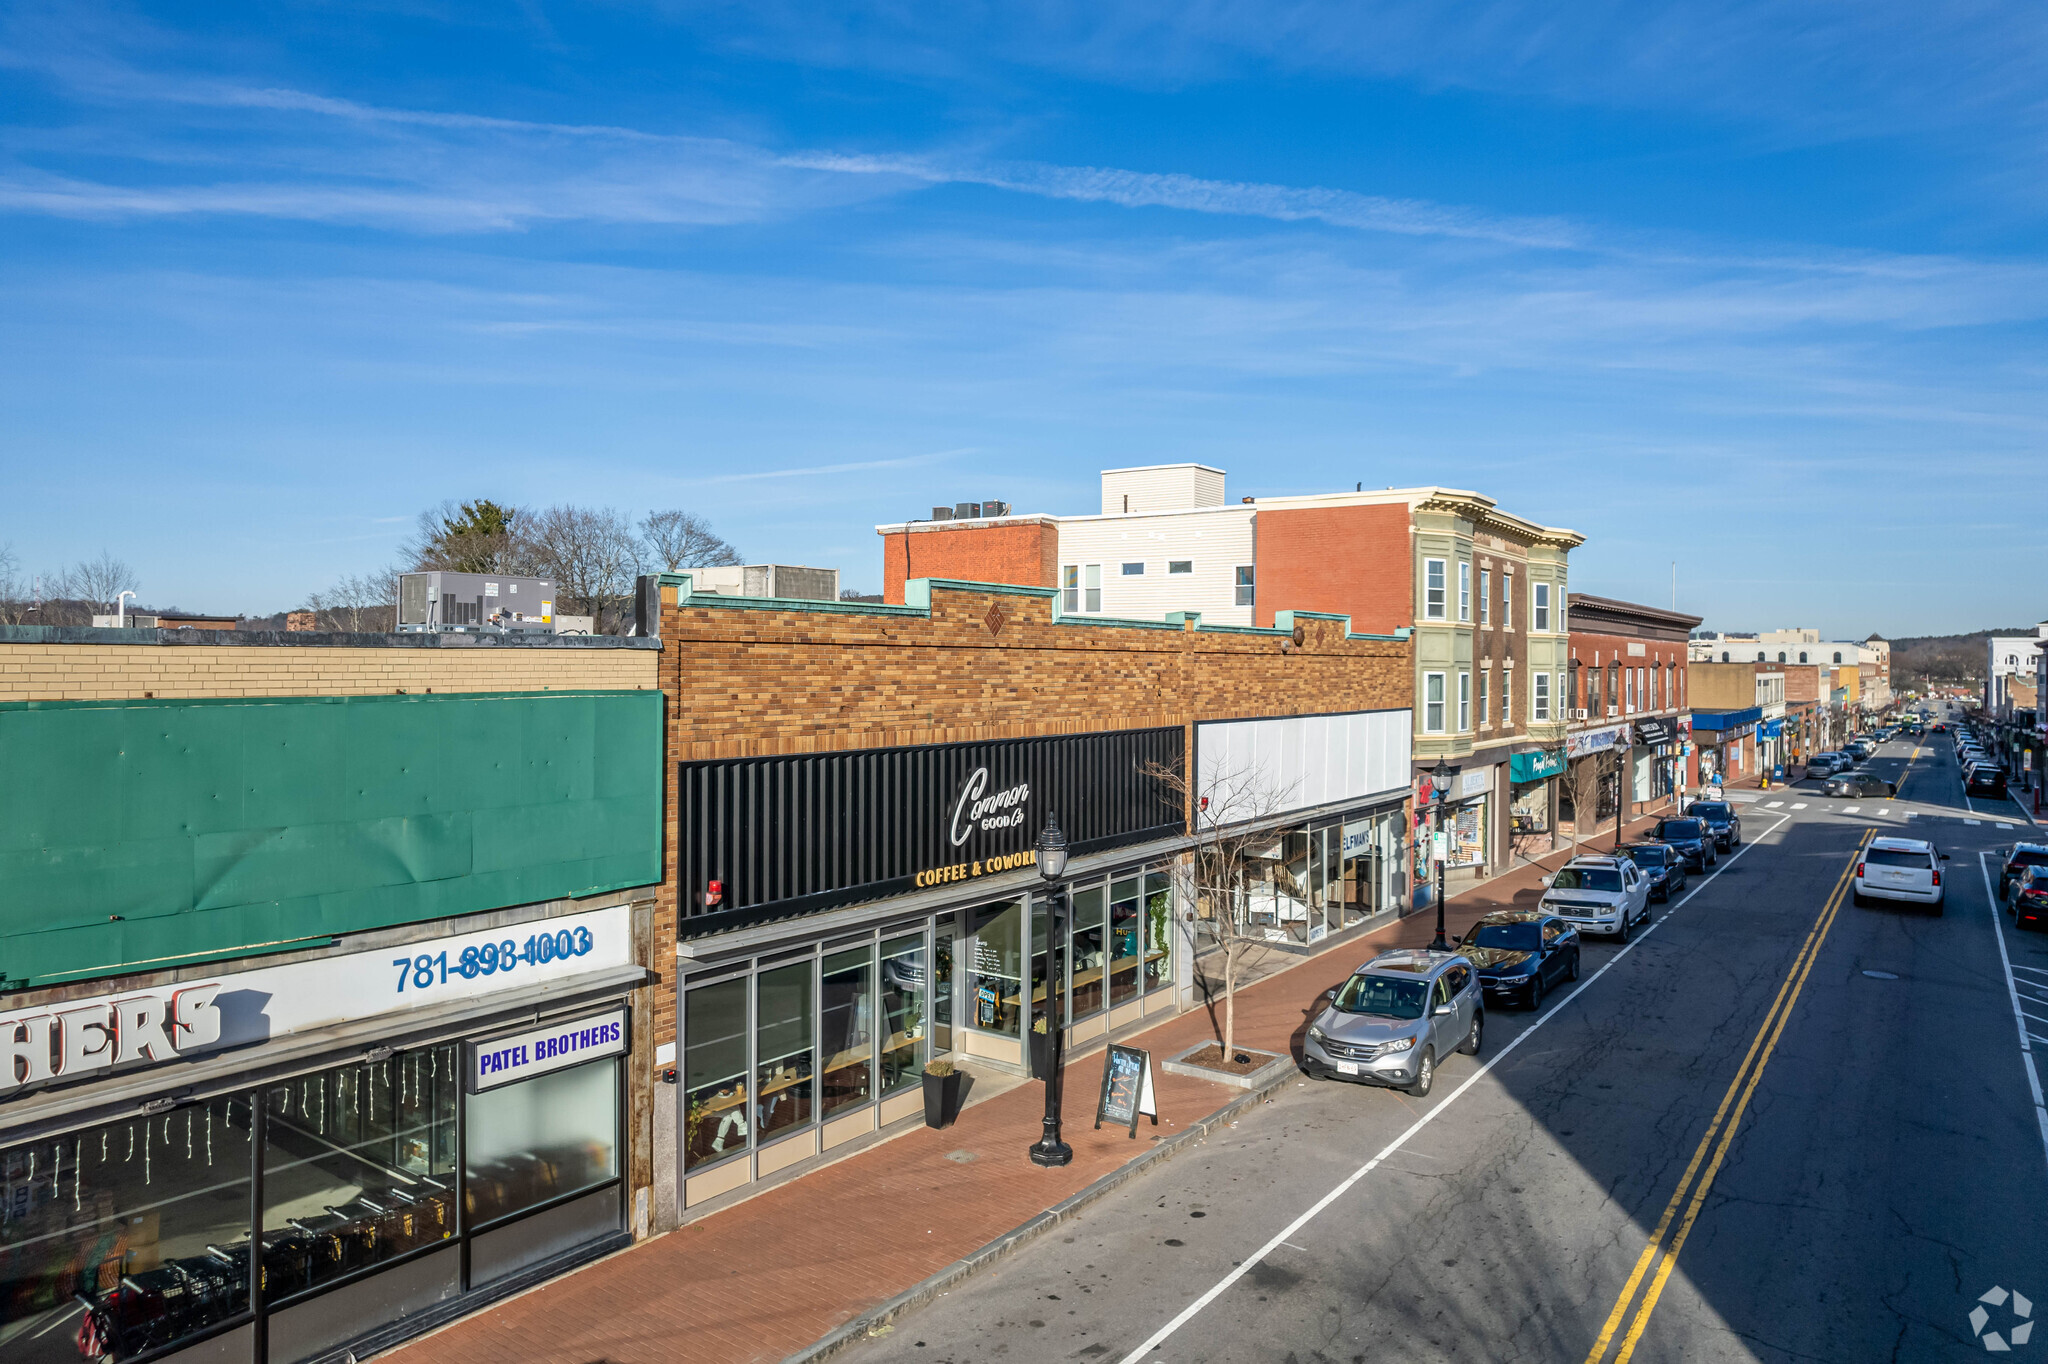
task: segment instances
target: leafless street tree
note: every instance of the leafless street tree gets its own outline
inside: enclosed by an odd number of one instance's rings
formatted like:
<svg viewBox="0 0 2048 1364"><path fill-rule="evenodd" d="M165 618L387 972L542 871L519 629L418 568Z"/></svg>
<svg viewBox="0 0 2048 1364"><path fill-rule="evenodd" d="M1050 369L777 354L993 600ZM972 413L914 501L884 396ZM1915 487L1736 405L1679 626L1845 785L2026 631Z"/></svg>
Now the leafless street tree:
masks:
<svg viewBox="0 0 2048 1364"><path fill-rule="evenodd" d="M523 517L521 537L539 575L553 580L558 602L569 601L593 617L594 630L604 634L608 610L623 620L624 605L641 565L642 544L625 517L615 510L556 506Z"/></svg>
<svg viewBox="0 0 2048 1364"><path fill-rule="evenodd" d="M394 628L397 596L397 573L391 569L366 574L344 576L326 591L310 594L305 608L316 613L323 628L351 632L382 632Z"/></svg>
<svg viewBox="0 0 2048 1364"><path fill-rule="evenodd" d="M1272 846L1279 837L1278 814L1291 806L1291 794L1263 770L1244 768L1200 774L1191 782L1184 765L1150 765L1144 773L1180 798L1192 815L1193 849L1179 876L1193 906L1193 917L1183 923L1184 939L1192 952L1208 947L1220 966L1223 1015L1220 1030L1224 1057L1234 1055L1235 992L1247 970L1259 964L1272 949L1268 923L1260 922L1255 900L1286 893L1265 880Z"/></svg>
<svg viewBox="0 0 2048 1364"><path fill-rule="evenodd" d="M683 568L739 564L743 559L732 545L714 533L706 520L698 515L677 509L650 512L639 524L650 562L665 571L673 572Z"/></svg>
<svg viewBox="0 0 2048 1364"><path fill-rule="evenodd" d="M1597 832L1601 821L1600 811L1603 794L1616 769L1616 757L1611 749L1587 755L1570 766L1570 785L1573 809L1573 834L1574 850Z"/></svg>
<svg viewBox="0 0 2048 1364"><path fill-rule="evenodd" d="M95 609L109 613L116 611L115 603L123 591L136 591L139 587L139 580L133 568L103 549L96 558L79 562L66 570L52 595L75 597L91 604Z"/></svg>

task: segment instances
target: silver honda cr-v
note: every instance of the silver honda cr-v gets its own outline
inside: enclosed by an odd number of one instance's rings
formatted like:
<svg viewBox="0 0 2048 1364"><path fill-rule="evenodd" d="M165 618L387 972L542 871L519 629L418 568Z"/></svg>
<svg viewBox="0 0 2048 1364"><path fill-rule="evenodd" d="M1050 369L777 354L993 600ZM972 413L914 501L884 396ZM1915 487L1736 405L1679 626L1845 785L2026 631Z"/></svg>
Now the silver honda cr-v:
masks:
<svg viewBox="0 0 2048 1364"><path fill-rule="evenodd" d="M1374 958L1322 997L1306 1032L1302 1069L1310 1075L1403 1089L1418 1097L1429 1093L1438 1061L1453 1051L1478 1054L1484 1022L1481 993L1473 963L1460 953L1397 949Z"/></svg>

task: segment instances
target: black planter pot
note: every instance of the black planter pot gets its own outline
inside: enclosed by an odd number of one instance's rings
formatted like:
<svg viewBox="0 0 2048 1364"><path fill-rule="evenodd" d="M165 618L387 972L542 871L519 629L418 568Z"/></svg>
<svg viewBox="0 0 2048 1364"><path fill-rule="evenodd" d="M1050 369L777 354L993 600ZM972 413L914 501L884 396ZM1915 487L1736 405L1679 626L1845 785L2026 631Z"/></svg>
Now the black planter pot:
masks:
<svg viewBox="0 0 2048 1364"><path fill-rule="evenodd" d="M926 1126L936 1129L948 1126L956 1119L958 1113L962 1074L957 1071L943 1076L926 1073L921 1076Z"/></svg>

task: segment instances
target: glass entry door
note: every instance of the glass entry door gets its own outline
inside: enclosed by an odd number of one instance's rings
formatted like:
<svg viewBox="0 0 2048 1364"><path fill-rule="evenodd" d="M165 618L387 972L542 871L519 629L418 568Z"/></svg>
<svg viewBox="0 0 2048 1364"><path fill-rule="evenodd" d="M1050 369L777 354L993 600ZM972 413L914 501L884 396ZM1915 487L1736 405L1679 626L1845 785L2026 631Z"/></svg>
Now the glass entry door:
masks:
<svg viewBox="0 0 2048 1364"><path fill-rule="evenodd" d="M954 997L956 924L950 917L940 920L935 930L933 964L930 982L932 1005L932 1054L936 1055L953 1052L955 1046L953 1006Z"/></svg>

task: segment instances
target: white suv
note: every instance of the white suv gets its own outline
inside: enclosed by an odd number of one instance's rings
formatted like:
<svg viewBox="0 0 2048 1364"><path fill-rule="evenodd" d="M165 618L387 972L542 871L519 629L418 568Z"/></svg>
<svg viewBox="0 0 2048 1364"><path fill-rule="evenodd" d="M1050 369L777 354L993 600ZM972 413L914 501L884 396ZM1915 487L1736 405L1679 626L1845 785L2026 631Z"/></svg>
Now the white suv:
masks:
<svg viewBox="0 0 2048 1364"><path fill-rule="evenodd" d="M1630 857L1576 856L1560 871L1544 878L1545 889L1539 907L1587 931L1608 934L1626 943L1633 924L1649 919L1650 880Z"/></svg>
<svg viewBox="0 0 2048 1364"><path fill-rule="evenodd" d="M1935 914L1942 914L1945 897L1941 865L1949 856L1938 852L1930 841L1882 837L1874 839L1856 865L1854 876L1854 903L1861 907L1876 898L1931 905Z"/></svg>

